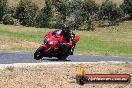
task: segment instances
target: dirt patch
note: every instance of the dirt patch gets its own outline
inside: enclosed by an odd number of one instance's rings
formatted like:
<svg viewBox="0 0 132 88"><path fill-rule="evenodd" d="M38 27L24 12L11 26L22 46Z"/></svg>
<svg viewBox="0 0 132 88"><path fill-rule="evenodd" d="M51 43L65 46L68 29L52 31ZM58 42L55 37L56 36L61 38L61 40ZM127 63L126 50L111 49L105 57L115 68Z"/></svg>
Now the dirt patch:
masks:
<svg viewBox="0 0 132 88"><path fill-rule="evenodd" d="M75 78L76 72L76 67L79 65L71 64L65 64L61 65L54 65L46 66L48 65L43 66L29 67L24 67L18 68L12 67L8 67L2 70L1 68L0 72L0 88L132 88L132 83L128 84L86 84L83 86L78 85L76 82ZM132 63L127 63L129 62L123 63L114 63L110 62L106 63L105 62L103 63L94 63L82 64L82 65L88 74L127 74L125 73L132 75Z"/></svg>
<svg viewBox="0 0 132 88"><path fill-rule="evenodd" d="M33 42L31 42L24 40L13 39L3 38L5 39L0 38L0 49L3 50L13 50L11 49L15 50L19 49L17 50L21 49L19 50L24 49L28 49L26 50L35 49L37 46L38 48L41 44Z"/></svg>

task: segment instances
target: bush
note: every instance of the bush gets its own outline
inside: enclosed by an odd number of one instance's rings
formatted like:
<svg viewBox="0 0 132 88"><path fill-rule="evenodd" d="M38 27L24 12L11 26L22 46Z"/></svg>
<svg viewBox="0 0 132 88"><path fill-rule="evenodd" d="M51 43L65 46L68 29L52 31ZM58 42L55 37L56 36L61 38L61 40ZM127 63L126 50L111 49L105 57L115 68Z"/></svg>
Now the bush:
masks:
<svg viewBox="0 0 132 88"><path fill-rule="evenodd" d="M35 24L35 20L38 9L38 7L34 4L36 3L34 3L30 0L21 0L19 4L16 9L15 16L15 18L19 20L21 24L21 25L26 26L34 26Z"/></svg>
<svg viewBox="0 0 132 88"><path fill-rule="evenodd" d="M16 12L16 7L14 6L7 6L5 12L5 14L11 14L14 18L15 10Z"/></svg>
<svg viewBox="0 0 132 88"><path fill-rule="evenodd" d="M107 0L103 3L102 4L101 8L100 6L99 18L101 19L110 21L109 24L114 24L118 21L122 19L124 14L121 8L117 7L118 6L111 1Z"/></svg>
<svg viewBox="0 0 132 88"><path fill-rule="evenodd" d="M53 27L60 29L61 29L63 24L59 22L56 22L55 26Z"/></svg>
<svg viewBox="0 0 132 88"><path fill-rule="evenodd" d="M7 0L0 0L0 21L2 20L3 14L4 16L6 6Z"/></svg>
<svg viewBox="0 0 132 88"><path fill-rule="evenodd" d="M45 0L45 4L46 6L42 8L38 15L37 14L36 21L36 26L39 27L49 27L49 24L52 17L52 13L51 8L52 4L52 0Z"/></svg>
<svg viewBox="0 0 132 88"><path fill-rule="evenodd" d="M61 25L65 23L67 23L67 16L68 18L70 14L69 11L68 2L70 1L67 0L52 0L52 5L53 9L52 13L53 11L53 17L51 21L55 21L54 27L57 28L61 28Z"/></svg>
<svg viewBox="0 0 132 88"><path fill-rule="evenodd" d="M123 4L121 6L122 10L123 8L124 13L129 15L131 18L132 20L132 0L124 0Z"/></svg>
<svg viewBox="0 0 132 88"><path fill-rule="evenodd" d="M8 25L13 25L14 23L14 18L10 15L12 14L7 14L3 16L2 21L3 19L3 24Z"/></svg>
<svg viewBox="0 0 132 88"><path fill-rule="evenodd" d="M92 0L85 0L81 3L81 5L80 5L80 12L81 14L80 14L80 17L84 24L85 23L85 25L88 25L86 26L85 30L93 30L96 29L94 28L94 24L93 21L95 20L97 12L98 13L99 7L98 4L95 3L95 1ZM83 20L82 19L83 19ZM82 23L82 22L81 22Z"/></svg>

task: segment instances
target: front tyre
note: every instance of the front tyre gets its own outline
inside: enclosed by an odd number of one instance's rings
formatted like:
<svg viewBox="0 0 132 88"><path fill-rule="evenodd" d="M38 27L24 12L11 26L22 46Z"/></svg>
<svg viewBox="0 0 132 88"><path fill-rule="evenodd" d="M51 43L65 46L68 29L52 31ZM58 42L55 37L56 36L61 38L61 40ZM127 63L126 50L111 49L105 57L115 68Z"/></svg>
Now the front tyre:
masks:
<svg viewBox="0 0 132 88"><path fill-rule="evenodd" d="M42 46L40 46L36 51L34 54L34 58L35 60L39 60L43 58L43 54L44 50Z"/></svg>

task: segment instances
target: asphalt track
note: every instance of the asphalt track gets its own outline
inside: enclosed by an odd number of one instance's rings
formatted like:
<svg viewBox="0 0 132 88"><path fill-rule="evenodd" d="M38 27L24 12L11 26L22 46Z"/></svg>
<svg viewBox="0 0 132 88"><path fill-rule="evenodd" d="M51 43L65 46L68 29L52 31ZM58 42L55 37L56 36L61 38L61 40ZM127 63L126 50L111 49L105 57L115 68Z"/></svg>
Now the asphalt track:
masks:
<svg viewBox="0 0 132 88"><path fill-rule="evenodd" d="M80 55L73 55L68 57L66 61L58 61L57 58L47 58L49 57L44 58L41 60L34 60L33 57L33 53L31 52L0 52L0 64L6 64L21 63L36 63L51 62L100 62L104 61L108 62L110 61L114 62L112 61L123 62L132 62L132 58L120 57L114 57L100 56L96 56Z"/></svg>

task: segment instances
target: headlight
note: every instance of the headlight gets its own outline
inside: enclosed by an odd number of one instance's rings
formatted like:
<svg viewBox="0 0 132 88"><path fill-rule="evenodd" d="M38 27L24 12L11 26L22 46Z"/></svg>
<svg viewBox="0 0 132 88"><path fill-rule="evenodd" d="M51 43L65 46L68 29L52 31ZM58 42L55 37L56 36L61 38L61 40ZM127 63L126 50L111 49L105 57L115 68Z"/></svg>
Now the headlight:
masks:
<svg viewBox="0 0 132 88"><path fill-rule="evenodd" d="M52 45L53 43L54 42L50 42L48 43Z"/></svg>

